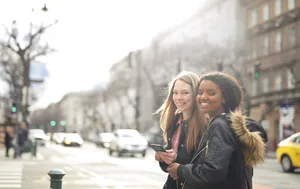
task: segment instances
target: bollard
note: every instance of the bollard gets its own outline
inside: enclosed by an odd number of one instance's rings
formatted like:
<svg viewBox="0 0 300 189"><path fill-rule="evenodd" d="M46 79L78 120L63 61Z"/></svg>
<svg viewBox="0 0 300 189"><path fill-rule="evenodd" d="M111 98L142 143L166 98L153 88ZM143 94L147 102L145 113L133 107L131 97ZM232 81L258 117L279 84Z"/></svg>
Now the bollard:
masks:
<svg viewBox="0 0 300 189"><path fill-rule="evenodd" d="M31 140L31 155L34 157L36 157L37 149L37 141L35 140Z"/></svg>
<svg viewBox="0 0 300 189"><path fill-rule="evenodd" d="M49 171L48 174L50 177L50 188L53 189L62 189L62 180L63 180L62 178L64 177L65 173L63 170L59 169L53 169Z"/></svg>

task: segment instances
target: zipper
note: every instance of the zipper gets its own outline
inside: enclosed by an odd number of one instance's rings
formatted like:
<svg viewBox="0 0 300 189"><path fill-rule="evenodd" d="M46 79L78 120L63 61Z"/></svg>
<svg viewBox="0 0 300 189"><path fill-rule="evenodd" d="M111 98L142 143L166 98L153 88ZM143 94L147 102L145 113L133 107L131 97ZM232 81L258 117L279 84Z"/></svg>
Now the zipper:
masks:
<svg viewBox="0 0 300 189"><path fill-rule="evenodd" d="M207 154L208 150L209 140L207 140L206 146L206 150L205 157Z"/></svg>

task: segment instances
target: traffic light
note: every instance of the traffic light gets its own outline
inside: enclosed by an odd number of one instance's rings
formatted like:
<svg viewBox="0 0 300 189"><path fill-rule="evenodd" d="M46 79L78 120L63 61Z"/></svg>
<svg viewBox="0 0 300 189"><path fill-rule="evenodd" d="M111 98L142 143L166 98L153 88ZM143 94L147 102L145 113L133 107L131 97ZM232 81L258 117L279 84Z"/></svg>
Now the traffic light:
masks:
<svg viewBox="0 0 300 189"><path fill-rule="evenodd" d="M66 126L64 125L66 124L64 120L62 120L61 122L60 120L60 125L62 126Z"/></svg>
<svg viewBox="0 0 300 189"><path fill-rule="evenodd" d="M16 113L17 111L16 103L12 103L11 111L12 113Z"/></svg>
<svg viewBox="0 0 300 189"><path fill-rule="evenodd" d="M51 126L55 126L56 125L56 121L52 120L51 119L50 124Z"/></svg>
<svg viewBox="0 0 300 189"><path fill-rule="evenodd" d="M255 79L259 79L260 77L260 63L258 62L254 64L254 77Z"/></svg>

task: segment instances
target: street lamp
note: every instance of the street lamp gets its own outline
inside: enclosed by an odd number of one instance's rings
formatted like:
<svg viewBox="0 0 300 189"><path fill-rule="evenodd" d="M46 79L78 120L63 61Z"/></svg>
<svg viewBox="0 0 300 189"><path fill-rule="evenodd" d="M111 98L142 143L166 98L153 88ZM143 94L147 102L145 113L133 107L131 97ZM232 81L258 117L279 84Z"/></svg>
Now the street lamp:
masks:
<svg viewBox="0 0 300 189"><path fill-rule="evenodd" d="M177 73L179 74L181 71L181 59L179 58L176 59Z"/></svg>

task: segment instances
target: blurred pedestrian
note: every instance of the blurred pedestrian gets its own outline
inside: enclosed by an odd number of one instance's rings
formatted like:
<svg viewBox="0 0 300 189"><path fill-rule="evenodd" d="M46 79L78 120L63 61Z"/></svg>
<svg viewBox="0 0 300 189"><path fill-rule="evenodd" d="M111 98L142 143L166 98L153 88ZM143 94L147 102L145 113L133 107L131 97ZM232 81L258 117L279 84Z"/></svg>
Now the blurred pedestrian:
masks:
<svg viewBox="0 0 300 189"><path fill-rule="evenodd" d="M242 115L240 108L243 100L243 93L241 87L236 79L229 75L218 72L214 72L203 75L200 80L197 102L201 112L209 115L210 120L208 128L203 137L196 152L192 162L186 165L178 163L174 163L168 167L170 175L181 180L185 180L184 189L197 189L201 188L210 189L252 189L253 166L264 161L264 141L261 136L266 136L262 127L254 121Z"/></svg>
<svg viewBox="0 0 300 189"><path fill-rule="evenodd" d="M5 129L4 142L6 150L5 152L5 156L8 157L9 157L9 151L12 146L13 135L12 134L12 130L11 128L7 126Z"/></svg>
<svg viewBox="0 0 300 189"><path fill-rule="evenodd" d="M199 77L195 74L191 72L182 72L172 80L169 86L169 92L165 101L156 113L160 113L160 126L163 131L166 152L155 152L155 160L159 161L159 165L164 172L167 172L167 167L174 162L181 164L186 164L191 161L195 151L196 150L201 137L205 129L203 120L198 111L196 100L198 88ZM185 179L174 180L169 174L163 189L180 189Z"/></svg>
<svg viewBox="0 0 300 189"><path fill-rule="evenodd" d="M25 148L28 148L29 143L28 142L28 131L24 122L23 122L21 123L20 124L18 131L17 129L17 133L16 144L17 142L15 149L14 158L18 158L18 157L20 158L21 157L23 152L24 152Z"/></svg>

